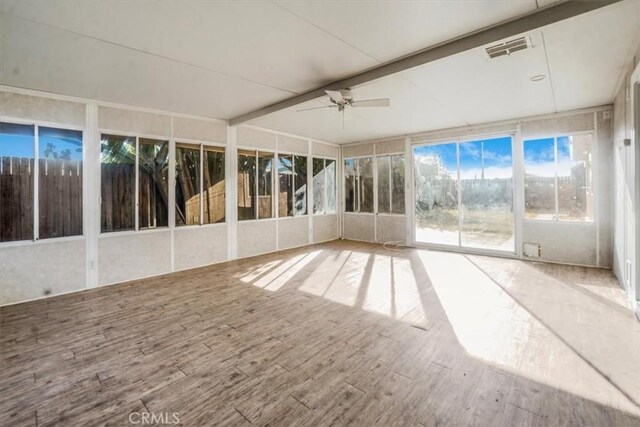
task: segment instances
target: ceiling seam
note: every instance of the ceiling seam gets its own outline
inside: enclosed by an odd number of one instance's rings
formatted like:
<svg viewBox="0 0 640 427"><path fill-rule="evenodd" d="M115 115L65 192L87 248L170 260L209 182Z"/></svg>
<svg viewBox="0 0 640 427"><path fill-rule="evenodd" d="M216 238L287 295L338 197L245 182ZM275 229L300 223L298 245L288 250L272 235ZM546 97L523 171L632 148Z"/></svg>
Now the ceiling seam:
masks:
<svg viewBox="0 0 640 427"><path fill-rule="evenodd" d="M550 86L552 95L554 110L557 114L558 111L555 93L552 77L550 67L548 55L547 50L546 43L544 35L544 31L541 31L541 36L545 58L546 63L547 73L549 77Z"/></svg>
<svg viewBox="0 0 640 427"><path fill-rule="evenodd" d="M375 57L343 39L335 35L329 31L314 23L310 21L290 10L284 6L275 2L276 1L271 1L271 3L292 15L319 30L339 41L363 54L373 60L379 64L383 61Z"/></svg>
<svg viewBox="0 0 640 427"><path fill-rule="evenodd" d="M16 15L12 13L0 11L0 14L7 15L24 21L65 32L71 34L111 45L165 60L199 69L240 80L254 84L285 92L289 94L295 95L299 93L291 90L271 85L243 77L238 76L221 71L185 61L169 57L122 44L106 40L93 36L81 33L64 28Z"/></svg>

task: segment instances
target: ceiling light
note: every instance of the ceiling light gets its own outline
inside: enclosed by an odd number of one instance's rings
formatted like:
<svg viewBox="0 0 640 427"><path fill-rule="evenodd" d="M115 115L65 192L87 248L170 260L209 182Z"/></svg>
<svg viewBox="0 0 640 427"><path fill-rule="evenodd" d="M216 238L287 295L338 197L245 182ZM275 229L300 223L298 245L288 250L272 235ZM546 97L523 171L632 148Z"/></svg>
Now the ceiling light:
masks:
<svg viewBox="0 0 640 427"><path fill-rule="evenodd" d="M543 80L547 77L546 76L541 74L539 75L535 75L531 77L530 76L530 80L534 82L538 82Z"/></svg>

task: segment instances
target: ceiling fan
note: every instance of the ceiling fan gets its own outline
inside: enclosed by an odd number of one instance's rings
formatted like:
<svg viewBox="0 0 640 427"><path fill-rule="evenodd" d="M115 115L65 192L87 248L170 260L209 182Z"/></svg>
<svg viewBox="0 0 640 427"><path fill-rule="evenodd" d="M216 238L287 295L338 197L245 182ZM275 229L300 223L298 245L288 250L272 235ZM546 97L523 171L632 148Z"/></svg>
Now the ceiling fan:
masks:
<svg viewBox="0 0 640 427"><path fill-rule="evenodd" d="M389 98L384 98L361 100L355 100L352 95L350 89L342 89L340 90L327 90L324 92L328 95L331 105L301 109L297 111L300 112L328 108L337 108L339 112L342 112L343 120L343 130L344 128L344 114L346 106L355 108L364 107L386 107L390 106L390 102Z"/></svg>
<svg viewBox="0 0 640 427"><path fill-rule="evenodd" d="M328 95L329 99L332 104L330 105L319 107L315 107L298 110L298 112L327 108L338 108L338 111L344 112L346 107L388 107L391 101L387 98L372 99L364 100L355 100L352 95L350 90L346 89L340 90L327 90L324 92Z"/></svg>

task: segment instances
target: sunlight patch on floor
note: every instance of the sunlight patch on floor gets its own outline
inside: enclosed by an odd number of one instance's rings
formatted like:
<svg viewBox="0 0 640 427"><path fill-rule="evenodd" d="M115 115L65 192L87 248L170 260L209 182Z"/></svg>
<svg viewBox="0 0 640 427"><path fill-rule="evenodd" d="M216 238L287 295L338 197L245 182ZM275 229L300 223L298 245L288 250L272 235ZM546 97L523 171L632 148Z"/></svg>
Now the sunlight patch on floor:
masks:
<svg viewBox="0 0 640 427"><path fill-rule="evenodd" d="M318 250L291 258L290 260L278 267L268 274L264 276L254 283L255 286L258 286L270 291L276 291L286 284L300 271L317 257L322 251Z"/></svg>
<svg viewBox="0 0 640 427"><path fill-rule="evenodd" d="M255 281L259 277L275 267L279 264L283 262L282 260L276 260L263 264L256 268L248 272L233 277L238 278L242 281L246 283L251 283Z"/></svg>
<svg viewBox="0 0 640 427"><path fill-rule="evenodd" d="M431 282L461 345L472 355L537 381L613 407L638 414L638 408L603 376L494 282L463 255L429 251L419 251L419 256L430 278Z"/></svg>

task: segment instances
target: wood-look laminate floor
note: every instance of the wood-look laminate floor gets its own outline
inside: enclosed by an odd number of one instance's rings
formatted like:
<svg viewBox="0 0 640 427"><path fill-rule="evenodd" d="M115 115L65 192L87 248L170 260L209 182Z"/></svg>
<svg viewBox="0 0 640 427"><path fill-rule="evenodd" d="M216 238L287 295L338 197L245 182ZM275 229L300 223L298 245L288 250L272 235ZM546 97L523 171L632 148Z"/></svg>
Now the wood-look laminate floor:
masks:
<svg viewBox="0 0 640 427"><path fill-rule="evenodd" d="M609 271L422 250L391 251L376 245L344 241L339 241L1 308L0 425L62 425L66 426L127 425L150 413L170 423L176 413L181 425L507 425L640 425L640 329Z"/></svg>

